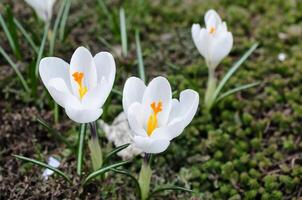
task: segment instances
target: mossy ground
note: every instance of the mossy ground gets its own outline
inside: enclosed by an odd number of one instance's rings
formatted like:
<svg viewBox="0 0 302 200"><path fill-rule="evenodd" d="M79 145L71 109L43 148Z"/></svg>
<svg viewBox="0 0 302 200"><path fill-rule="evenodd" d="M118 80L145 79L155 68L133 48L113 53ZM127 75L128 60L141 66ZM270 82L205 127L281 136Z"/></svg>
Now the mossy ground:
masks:
<svg viewBox="0 0 302 200"><path fill-rule="evenodd" d="M139 28L146 72L148 80L159 75L166 76L177 94L183 89L190 88L198 91L201 98L199 110L193 121L180 137L174 140L167 151L155 157L153 165L154 174L151 189L160 184L174 184L191 188L197 192L193 195L181 192L166 192L155 199L261 199L265 200L302 199L302 143L301 139L302 105L302 2L293 0L235 0L207 1L201 0L105 1L109 9L110 17L103 12L96 0L82 1L74 0L67 25L67 36L64 41L56 44L55 55L68 61L75 48L81 45L89 47L94 54L103 50L112 51L116 58L117 66L116 89L121 90L128 76L138 75L134 34L135 29ZM27 96L23 94L22 87L6 62L1 57L0 64L1 107L0 160L0 199L75 199L76 197L86 199L135 199L135 191L133 183L127 178L111 174L103 181L96 181L84 188L77 185L70 188L61 178L53 176L46 182L41 179L41 169L17 161L10 156L14 153L45 160L49 155L58 155L64 160L61 169L75 175L75 155L63 145L41 128L35 120L36 115L52 122L52 100L45 95ZM203 110L203 99L207 78L207 67L193 44L190 31L192 23L203 23L203 15L210 8L216 9L227 23L234 37L234 46L229 57L223 60L218 69L219 78L223 75L238 58L255 42L259 42L259 47L230 80L226 86L225 90L250 82L261 81L259 86L226 98L209 113ZM11 5L16 16L33 33L38 41L43 31L43 24L37 24L31 10L23 2L7 0L0 4L1 11L7 5ZM128 25L129 54L126 58L120 56L120 41L118 12L121 5L125 8ZM120 95L112 94L105 107L104 120L110 122L122 109ZM23 58L19 65L26 76L31 73L27 66L35 60L34 55L27 44L20 39ZM76 125L69 121L61 109L60 124L56 127L64 132L66 137L72 140L76 140ZM140 158L126 168L135 173L139 172ZM9 46L1 29L1 46L11 54ZM278 60L278 53L285 53L287 57L283 62ZM39 82L38 91L44 93L42 83ZM102 138L108 150L111 146ZM112 47L104 45L104 38ZM89 171L89 162L85 168ZM79 181L75 177L74 184Z"/></svg>

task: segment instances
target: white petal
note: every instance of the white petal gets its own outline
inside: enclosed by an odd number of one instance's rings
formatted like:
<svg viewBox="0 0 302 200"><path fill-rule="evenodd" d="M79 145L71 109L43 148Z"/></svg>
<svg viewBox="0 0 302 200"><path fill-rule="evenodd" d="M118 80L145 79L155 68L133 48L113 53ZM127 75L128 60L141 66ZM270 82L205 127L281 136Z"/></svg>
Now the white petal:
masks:
<svg viewBox="0 0 302 200"><path fill-rule="evenodd" d="M148 137L146 132L144 128L144 124L146 123L148 115L147 117L147 115L144 107L139 103L135 102L129 107L127 115L129 125L134 134L135 135L139 135Z"/></svg>
<svg viewBox="0 0 302 200"><path fill-rule="evenodd" d="M162 102L162 111L158 113L157 117L158 121L158 125L159 127L166 124L167 123L172 104L172 94L170 85L167 79L163 77L157 77L152 80L147 87L144 93L142 103L143 107L149 109L149 113L153 112L152 111L151 109L151 105L153 102L157 103ZM144 123L147 123L147 119L146 122Z"/></svg>
<svg viewBox="0 0 302 200"><path fill-rule="evenodd" d="M180 100L179 102L175 101L173 101L173 105L169 118L169 122L168 126L164 127L162 131L170 135L170 139L172 139L180 135L185 127L191 122L193 118L196 113L199 103L199 97L198 93L192 90L188 89L183 91L182 91L180 95Z"/></svg>
<svg viewBox="0 0 302 200"><path fill-rule="evenodd" d="M101 108L105 102L111 91L111 86L110 88L109 84L105 78L106 77L103 77L101 82L95 87L89 90L88 91L85 95L82 100L82 104L85 106L90 107Z"/></svg>
<svg viewBox="0 0 302 200"><path fill-rule="evenodd" d="M93 57L95 65L96 66L98 82L99 83L102 81L103 77L107 80L109 88L110 88L111 91L114 82L116 71L116 67L115 62L113 57L110 53L106 52L101 52L97 54Z"/></svg>
<svg viewBox="0 0 302 200"><path fill-rule="evenodd" d="M129 78L128 78L125 84L123 91L123 108L125 113L127 113L130 105L134 103L134 102L138 102L141 103L142 101L143 95L146 88L145 84L144 83L141 79L135 77L131 77Z"/></svg>
<svg viewBox="0 0 302 200"><path fill-rule="evenodd" d="M229 54L232 48L233 44L233 38L232 33L228 32L224 32L217 35L213 41L210 54L210 59L212 66L217 66L221 61L221 60Z"/></svg>
<svg viewBox="0 0 302 200"><path fill-rule="evenodd" d="M212 41L213 40L210 36L206 29L204 28L200 28L200 25L196 24L193 24L192 29L192 37L195 45L201 55L207 60L208 60Z"/></svg>
<svg viewBox="0 0 302 200"><path fill-rule="evenodd" d="M160 153L166 150L168 147L170 143L170 141L169 140L161 139L153 139L149 137L135 136L134 139L135 146L139 148L144 152L146 153L150 153L155 154Z"/></svg>
<svg viewBox="0 0 302 200"><path fill-rule="evenodd" d="M57 104L58 104L63 107L65 107L65 105L72 102L73 103L79 103L79 101L70 91L67 87L66 84L62 78L51 78L46 85L46 87L48 90L50 94Z"/></svg>
<svg viewBox="0 0 302 200"><path fill-rule="evenodd" d="M39 65L39 73L43 83L44 83L45 87L51 78L62 78L65 83L69 91L70 90L71 92L71 87L69 75L69 64L67 63L63 60L59 58L55 57L47 57L42 59Z"/></svg>
<svg viewBox="0 0 302 200"><path fill-rule="evenodd" d="M207 13L206 13L204 18L206 26L206 27L208 30L209 31L212 27L216 29L217 29L218 25L219 25L223 22L222 21L220 17L217 13L216 11L211 9L212 10L207 11Z"/></svg>
<svg viewBox="0 0 302 200"><path fill-rule="evenodd" d="M97 86L97 72L95 64L92 56L89 50L83 47L78 47L72 56L70 64L70 79L73 91L73 93L80 98L78 90L79 88L78 84L74 79L72 75L76 72L79 72L84 73L83 83L88 89L88 90L93 88Z"/></svg>
<svg viewBox="0 0 302 200"><path fill-rule="evenodd" d="M71 105L66 105L65 110L69 118L78 123L89 123L97 120L101 115L103 111L102 109L96 108L87 108L80 106L82 105L77 105L69 104Z"/></svg>

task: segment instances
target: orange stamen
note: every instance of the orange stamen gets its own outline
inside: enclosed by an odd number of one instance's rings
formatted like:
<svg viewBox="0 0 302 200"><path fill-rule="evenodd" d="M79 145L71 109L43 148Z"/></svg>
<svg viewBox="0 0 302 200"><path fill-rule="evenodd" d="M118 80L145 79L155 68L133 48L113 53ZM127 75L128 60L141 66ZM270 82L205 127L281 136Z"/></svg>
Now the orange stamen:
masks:
<svg viewBox="0 0 302 200"><path fill-rule="evenodd" d="M217 30L213 27L211 27L209 32L210 34L214 34L216 31Z"/></svg>
<svg viewBox="0 0 302 200"><path fill-rule="evenodd" d="M79 87L79 91L78 89L80 98L82 101L82 99L87 92L88 91L87 87L83 86L83 83L82 82L84 77L84 73L80 72L76 72L72 74L72 75L74 79L77 83Z"/></svg>
<svg viewBox="0 0 302 200"><path fill-rule="evenodd" d="M153 112L150 116L147 123L147 132L148 136L151 136L152 132L157 128L158 124L157 114L162 111L162 103L160 100L157 104L154 102L151 103L151 107L153 111Z"/></svg>

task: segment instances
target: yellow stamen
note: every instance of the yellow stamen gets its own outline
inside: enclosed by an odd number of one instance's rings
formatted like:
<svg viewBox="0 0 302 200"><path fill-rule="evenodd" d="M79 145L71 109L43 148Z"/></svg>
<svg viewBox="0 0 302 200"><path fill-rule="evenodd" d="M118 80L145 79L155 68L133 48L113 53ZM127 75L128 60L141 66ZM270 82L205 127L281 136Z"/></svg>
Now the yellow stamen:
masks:
<svg viewBox="0 0 302 200"><path fill-rule="evenodd" d="M82 99L87 92L88 90L86 86L83 86L83 83L84 73L80 72L76 72L72 74L72 75L74 79L74 81L76 81L79 87L79 91L78 89L80 98L82 101Z"/></svg>
<svg viewBox="0 0 302 200"><path fill-rule="evenodd" d="M151 107L153 111L153 112L150 116L147 123L147 132L148 136L151 136L152 132L157 128L158 124L157 114L162 111L162 103L160 100L157 104L154 102L152 102Z"/></svg>
<svg viewBox="0 0 302 200"><path fill-rule="evenodd" d="M210 34L214 34L216 31L217 30L213 27L211 27L209 32Z"/></svg>

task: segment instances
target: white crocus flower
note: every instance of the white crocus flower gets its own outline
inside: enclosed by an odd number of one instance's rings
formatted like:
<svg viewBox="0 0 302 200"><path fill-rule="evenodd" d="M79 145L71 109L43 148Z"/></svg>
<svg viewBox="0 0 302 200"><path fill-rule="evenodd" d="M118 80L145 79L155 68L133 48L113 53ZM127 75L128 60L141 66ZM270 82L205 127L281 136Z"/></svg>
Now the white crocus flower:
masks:
<svg viewBox="0 0 302 200"><path fill-rule="evenodd" d="M58 168L60 165L60 161L51 156L52 157L49 157L48 161L48 165L53 166L51 167ZM49 176L53 174L55 172L49 169L45 169L43 172L42 176L43 176L45 180L47 180Z"/></svg>
<svg viewBox="0 0 302 200"><path fill-rule="evenodd" d="M213 70L216 68L223 58L227 56L231 50L233 45L233 37L231 32L228 32L227 28L226 23L222 21L219 15L213 10L209 10L206 14L204 18L206 27L202 29L199 24L193 24L192 29L192 34L193 40L200 54L204 57L209 68Z"/></svg>
<svg viewBox="0 0 302 200"><path fill-rule="evenodd" d="M116 71L115 62L113 56L107 52L101 52L92 57L91 53L85 47L79 47L74 53L69 64L57 57L47 57L42 59L39 66L39 71L42 81L52 97L58 104L64 108L69 118L79 123L88 123L97 120L103 112L102 107L112 88Z"/></svg>
<svg viewBox="0 0 302 200"><path fill-rule="evenodd" d="M39 17L46 22L50 21L52 16L52 10L54 5L56 1L57 0L25 0L36 12Z"/></svg>
<svg viewBox="0 0 302 200"><path fill-rule="evenodd" d="M143 81L135 77L131 77L126 81L123 92L123 107L128 119L129 124L132 131L132 140L136 146L146 153L159 153L165 151L169 145L171 140L181 134L184 129L191 121L197 110L199 102L199 96L197 92L189 89L185 90L180 93L180 100L172 99L172 93L170 85L167 79L163 77L154 78L146 87Z"/></svg>

